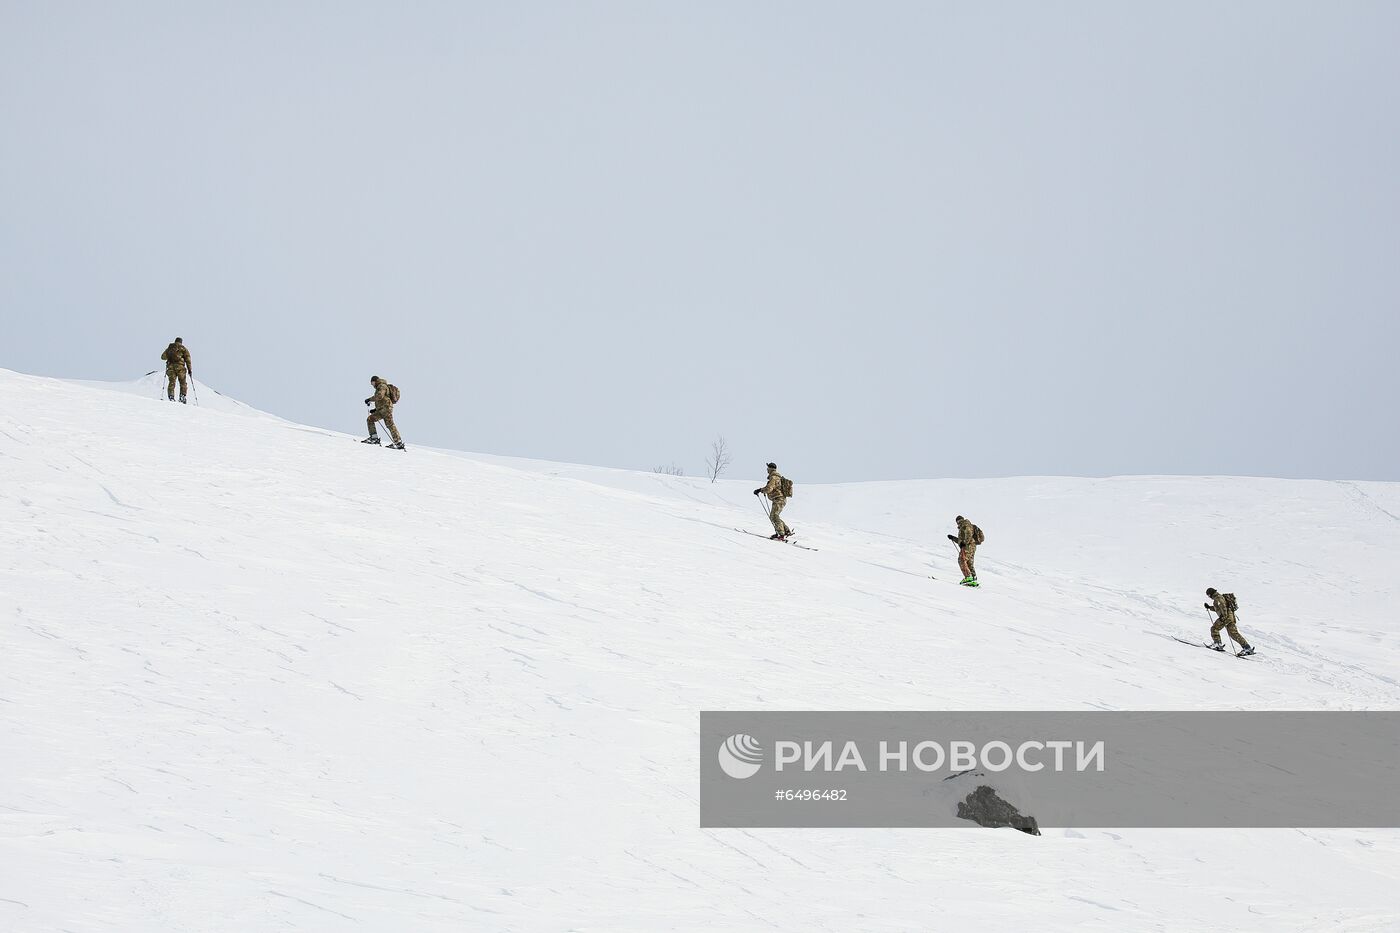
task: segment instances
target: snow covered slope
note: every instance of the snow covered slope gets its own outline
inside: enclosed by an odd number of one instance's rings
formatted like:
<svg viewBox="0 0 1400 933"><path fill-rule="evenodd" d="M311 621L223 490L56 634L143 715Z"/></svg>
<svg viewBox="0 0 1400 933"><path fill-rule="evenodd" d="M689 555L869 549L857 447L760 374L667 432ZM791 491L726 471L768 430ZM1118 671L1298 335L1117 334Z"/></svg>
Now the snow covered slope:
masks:
<svg viewBox="0 0 1400 933"><path fill-rule="evenodd" d="M410 449L406 454L356 444L345 434L0 371L0 620L0 930L910 930L1383 930L1400 926L1400 832L1051 830L1039 839L1008 831L698 830L696 735L699 709L1395 708L1400 702L1400 645L1393 624L1400 542L1400 491L1393 485L1198 479L936 481L821 487L803 485L800 464L781 464L800 484L787 516L816 554L734 533L733 526L764 530L750 480L720 483ZM1204 636L1203 588L1210 583L1241 594L1241 624L1262 655L1245 662L1175 644L1168 635ZM946 533L960 511L987 529L980 592L957 588ZM413 444L411 408L399 422Z"/></svg>

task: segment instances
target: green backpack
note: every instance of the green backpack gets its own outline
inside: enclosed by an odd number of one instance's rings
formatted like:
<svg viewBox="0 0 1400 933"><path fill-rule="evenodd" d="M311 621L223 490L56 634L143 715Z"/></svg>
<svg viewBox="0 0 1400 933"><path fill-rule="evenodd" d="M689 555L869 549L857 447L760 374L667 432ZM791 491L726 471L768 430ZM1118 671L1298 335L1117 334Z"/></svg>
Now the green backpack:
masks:
<svg viewBox="0 0 1400 933"><path fill-rule="evenodd" d="M791 498L794 493L794 485L791 479L784 476L780 480L780 493L785 498Z"/></svg>
<svg viewBox="0 0 1400 933"><path fill-rule="evenodd" d="M388 384L386 392L389 399L392 404L398 404L401 397L401 393L398 387L392 384Z"/></svg>

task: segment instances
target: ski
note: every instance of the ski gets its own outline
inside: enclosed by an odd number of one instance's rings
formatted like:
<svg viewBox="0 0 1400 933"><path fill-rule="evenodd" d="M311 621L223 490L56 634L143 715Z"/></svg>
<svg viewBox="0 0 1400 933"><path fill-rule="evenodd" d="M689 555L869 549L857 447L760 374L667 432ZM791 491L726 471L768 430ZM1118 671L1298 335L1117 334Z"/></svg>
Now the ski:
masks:
<svg viewBox="0 0 1400 933"><path fill-rule="evenodd" d="M1215 651L1210 644L1190 641L1174 636L1170 636L1175 640L1183 644L1204 648ZM1218 651L1223 654L1228 653L1240 659L1247 659L1252 655L1243 655L1237 652L1231 650L1229 651Z"/></svg>
<svg viewBox="0 0 1400 933"><path fill-rule="evenodd" d="M778 539L774 539L769 536L738 528L734 528L735 531L761 538L787 544L800 549L816 552L819 549L796 543L790 539L785 541Z"/></svg>

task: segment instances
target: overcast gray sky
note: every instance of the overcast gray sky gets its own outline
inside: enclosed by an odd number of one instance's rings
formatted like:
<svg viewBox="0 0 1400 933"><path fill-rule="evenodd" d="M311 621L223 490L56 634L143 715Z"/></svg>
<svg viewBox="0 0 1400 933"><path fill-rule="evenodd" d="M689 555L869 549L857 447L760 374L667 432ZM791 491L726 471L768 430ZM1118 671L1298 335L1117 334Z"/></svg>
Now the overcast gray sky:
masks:
<svg viewBox="0 0 1400 933"><path fill-rule="evenodd" d="M292 419L358 432L373 372L401 386L400 427L413 443L643 469L672 461L698 474L711 436L726 433L739 459L731 472L758 478L770 458L800 481L1027 474L1216 473L1400 480L1400 365L1400 4L1387 2L918 3L0 2L0 366L54 376L125 380L154 369L165 343L183 334L202 379L227 394Z"/></svg>

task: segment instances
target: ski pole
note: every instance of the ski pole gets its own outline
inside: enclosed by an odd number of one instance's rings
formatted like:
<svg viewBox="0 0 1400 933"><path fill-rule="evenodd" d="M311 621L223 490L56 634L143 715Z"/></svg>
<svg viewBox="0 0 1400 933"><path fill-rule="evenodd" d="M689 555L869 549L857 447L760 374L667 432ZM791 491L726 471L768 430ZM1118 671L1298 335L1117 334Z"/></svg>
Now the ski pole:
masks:
<svg viewBox="0 0 1400 933"><path fill-rule="evenodd" d="M759 499L761 508L764 512L769 521L771 522L771 510L763 503L761 495L755 498Z"/></svg>
<svg viewBox="0 0 1400 933"><path fill-rule="evenodd" d="M197 386L191 373L190 380L190 386L192 395L196 406L199 406L197 391Z"/></svg>

